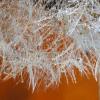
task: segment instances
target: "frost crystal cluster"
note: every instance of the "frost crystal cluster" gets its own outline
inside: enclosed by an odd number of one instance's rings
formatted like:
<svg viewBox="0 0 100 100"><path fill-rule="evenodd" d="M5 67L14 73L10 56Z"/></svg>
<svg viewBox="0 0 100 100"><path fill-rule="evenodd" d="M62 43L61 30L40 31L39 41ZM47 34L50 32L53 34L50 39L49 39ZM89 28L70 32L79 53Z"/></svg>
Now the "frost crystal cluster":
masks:
<svg viewBox="0 0 100 100"><path fill-rule="evenodd" d="M5 72L6 76L5 78L9 78L11 76L15 79L18 74L24 78L23 73L24 69L28 74L29 78L29 84L32 84L34 91L34 89L40 80L44 80L45 86L49 86L52 84L59 83L62 74L65 74L66 78L68 73L74 83L76 79L74 72L74 68L78 69L79 70L81 74L87 75L90 71L93 73L94 77L97 77L97 74L100 70L100 14L100 0L0 0L0 74Z"/></svg>

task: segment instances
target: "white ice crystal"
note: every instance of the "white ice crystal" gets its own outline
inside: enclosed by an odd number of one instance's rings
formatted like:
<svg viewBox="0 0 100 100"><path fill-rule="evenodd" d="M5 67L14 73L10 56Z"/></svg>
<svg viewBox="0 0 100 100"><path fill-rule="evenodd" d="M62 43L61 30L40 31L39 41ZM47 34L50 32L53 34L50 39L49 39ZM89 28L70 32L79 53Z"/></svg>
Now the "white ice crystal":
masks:
<svg viewBox="0 0 100 100"><path fill-rule="evenodd" d="M73 69L73 66L77 68L80 72L85 74L91 69L95 77L97 75L98 71L99 68L100 70L100 1L98 0L1 0L0 3L0 57L4 59L3 60L0 65L0 73L5 73L14 77L18 76L17 75L17 74L22 73L24 69L27 69L29 76L30 81L29 84L32 84L34 90L39 80L44 80L46 86L59 82L61 77L62 73L66 73L67 70L69 74L72 78L72 80L76 81ZM56 50L59 46L60 45L59 41L61 41L62 39L64 44L65 42L65 47L60 53ZM53 35L55 35L51 38L49 37ZM95 65L93 62L94 60L96 63ZM7 69L9 65L9 70L7 70ZM47 48L49 49L44 49Z"/></svg>

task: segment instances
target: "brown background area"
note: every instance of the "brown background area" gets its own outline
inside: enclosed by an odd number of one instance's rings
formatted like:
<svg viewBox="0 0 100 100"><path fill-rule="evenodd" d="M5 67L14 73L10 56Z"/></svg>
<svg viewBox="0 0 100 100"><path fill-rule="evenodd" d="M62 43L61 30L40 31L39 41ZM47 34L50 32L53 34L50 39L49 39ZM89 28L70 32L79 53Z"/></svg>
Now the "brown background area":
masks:
<svg viewBox="0 0 100 100"><path fill-rule="evenodd" d="M61 80L61 82L59 86L57 87L58 86L53 86L47 89L39 88L39 87L35 89L35 91L32 95L31 89L28 88L26 84L27 83L24 83L16 84L16 81L12 79L11 79L4 81L1 80L0 83L0 100L99 100L98 97L98 88L97 83L93 77L90 74L89 78L88 80L86 77L80 77L80 75L77 75L77 82L78 83L74 84L70 81L70 78L68 84L66 83L66 79L63 77Z"/></svg>

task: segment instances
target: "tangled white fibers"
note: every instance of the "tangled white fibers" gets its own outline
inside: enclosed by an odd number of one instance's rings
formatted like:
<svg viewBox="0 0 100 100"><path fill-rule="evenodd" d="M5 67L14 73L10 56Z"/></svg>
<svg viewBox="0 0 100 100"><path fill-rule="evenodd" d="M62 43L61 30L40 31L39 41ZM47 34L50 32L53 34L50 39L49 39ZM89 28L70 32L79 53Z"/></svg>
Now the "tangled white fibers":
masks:
<svg viewBox="0 0 100 100"><path fill-rule="evenodd" d="M6 79L10 77L17 78L15 77L19 74L21 75L25 69L26 70L29 76L29 84L31 84L34 90L39 80L44 80L45 85L46 87L51 85L52 84L56 83L56 84L60 82L61 74L65 74L67 78L67 74L69 74L73 82L76 82L76 78L74 72L74 68L77 68L80 72L81 73L86 75L91 71L96 79L98 74L100 70L100 0L0 0L0 73L5 73L7 77L3 78ZM22 74L22 78L22 80L24 76Z"/></svg>

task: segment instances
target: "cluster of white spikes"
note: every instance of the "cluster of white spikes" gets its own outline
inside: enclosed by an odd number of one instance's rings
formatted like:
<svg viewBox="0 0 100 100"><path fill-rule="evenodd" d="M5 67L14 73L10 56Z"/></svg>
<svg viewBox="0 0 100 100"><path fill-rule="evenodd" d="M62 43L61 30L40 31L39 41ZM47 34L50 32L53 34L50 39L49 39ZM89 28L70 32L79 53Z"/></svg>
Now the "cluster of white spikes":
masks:
<svg viewBox="0 0 100 100"><path fill-rule="evenodd" d="M0 56L1 60L0 67L0 73L5 73L10 76L16 77L18 73L22 73L25 68L26 68L29 75L30 83L33 87L33 91L34 90L39 80L43 79L45 81L45 85L48 86L54 83L58 83L62 74L68 72L74 82L76 81L75 75L74 74L73 67L75 67L82 73L86 75L87 75L88 71L92 70L93 73L96 78L96 76L100 68L100 13L100 4L99 0L46 0L48 1L42 0L37 0L37 2L33 0L3 0L1 1L0 2ZM58 42L62 40L64 41L64 46L63 50L59 52L58 48L59 48L60 43ZM50 35L54 35L53 37L49 38ZM55 4L54 6L52 2L56 3ZM51 44L48 42L52 42Z"/></svg>

